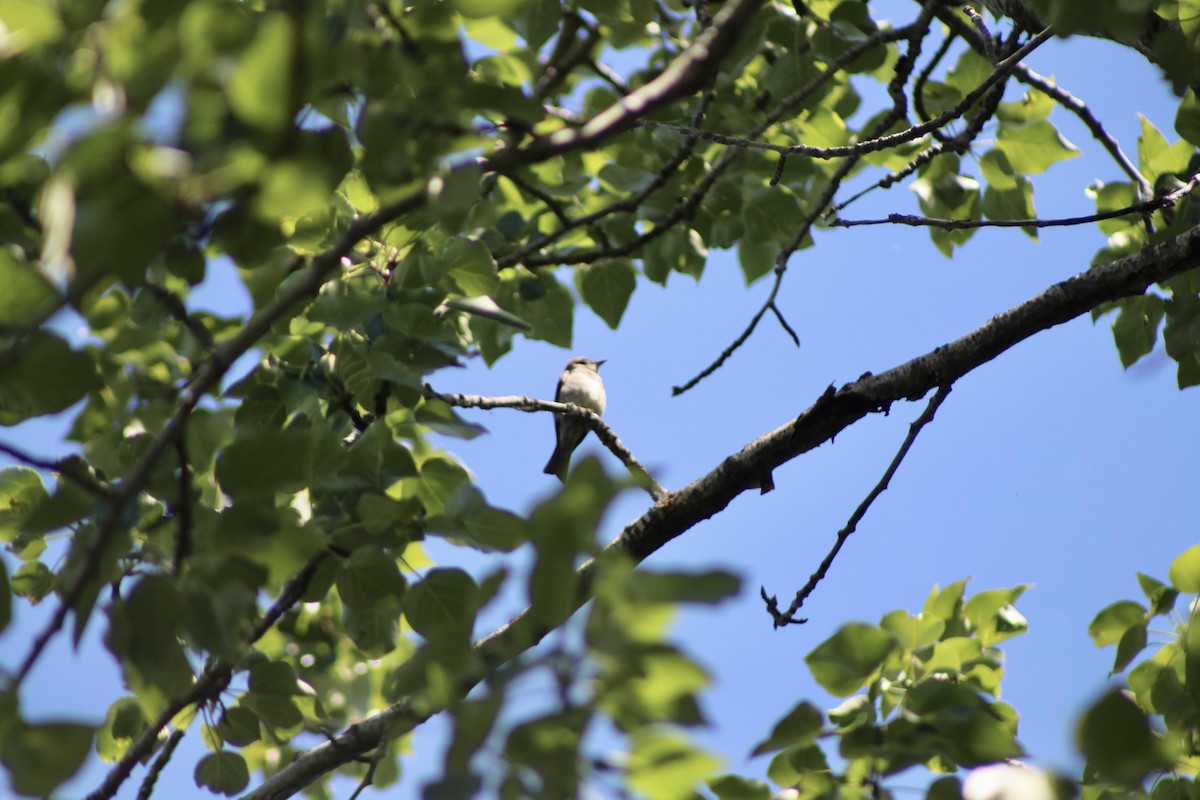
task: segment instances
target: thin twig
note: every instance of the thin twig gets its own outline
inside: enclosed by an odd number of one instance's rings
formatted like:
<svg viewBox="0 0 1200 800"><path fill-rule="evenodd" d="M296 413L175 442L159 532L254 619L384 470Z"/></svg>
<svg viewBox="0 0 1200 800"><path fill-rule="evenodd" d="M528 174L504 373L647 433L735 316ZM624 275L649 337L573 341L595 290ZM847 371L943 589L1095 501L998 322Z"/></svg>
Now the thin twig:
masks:
<svg viewBox="0 0 1200 800"><path fill-rule="evenodd" d="M773 619L775 629L791 624L803 624L808 620L794 616L825 576L848 537L853 534L875 500L884 492L921 431L934 417L939 407L951 391L951 385L947 384L939 387L921 415L910 425L908 434L880 480L854 511L847 523L838 533L834 545L805 584L797 593L786 612L778 612L776 598L767 596L765 588L760 588L760 592Z"/></svg>
<svg viewBox="0 0 1200 800"><path fill-rule="evenodd" d="M528 412L550 412L574 417L584 422L593 430L604 445L632 472L644 480L646 490L657 503L670 494L650 473L621 441L599 415L590 410L571 403L552 402L524 396L512 396L490 397L475 395L439 393L426 383L424 393L427 398L439 400L455 407L484 409L508 408Z"/></svg>
<svg viewBox="0 0 1200 800"><path fill-rule="evenodd" d="M164 287L150 283L144 284L150 294L158 300L173 318L180 322L206 349L210 350L215 346L215 342L209 330L189 313L182 299Z"/></svg>
<svg viewBox="0 0 1200 800"><path fill-rule="evenodd" d="M180 435L175 444L179 464L177 512L178 522L176 530L173 570L177 577L182 573L184 562L191 553L193 520L192 503L192 475L186 443L186 435Z"/></svg>
<svg viewBox="0 0 1200 800"><path fill-rule="evenodd" d="M898 224L919 227L932 227L947 230L956 230L995 227L1003 228L1020 227L1044 228L1073 226L1133 215L1143 214L1174 206L1200 184L1200 173L1191 177L1184 186L1157 199L1106 212L1070 218L1010 220L965 220L932 218L901 214L891 214L882 219L852 220L835 219L829 222L829 226L846 228L892 224Z"/></svg>
<svg viewBox="0 0 1200 800"><path fill-rule="evenodd" d="M387 755L388 749L383 743L376 750L369 762L368 767L364 776L348 800L357 800L364 790L372 785L375 773L382 759Z"/></svg>
<svg viewBox="0 0 1200 800"><path fill-rule="evenodd" d="M27 466L52 473L59 477L65 478L92 494L104 498L111 498L114 493L113 488L97 479L87 470L85 462L74 456L52 461L37 457L9 444L0 442L0 452Z"/></svg>
<svg viewBox="0 0 1200 800"><path fill-rule="evenodd" d="M177 728L171 733L162 749L149 769L138 791L137 800L149 800L153 793L158 777L169 762L176 748L184 736L186 731Z"/></svg>
<svg viewBox="0 0 1200 800"><path fill-rule="evenodd" d="M1124 153L1116 139L1108 133L1100 121L1083 101L1058 85L1054 82L1023 65L1018 65L1013 74L1014 78L1041 91L1053 99L1060 105L1075 114L1110 155L1119 167L1137 184L1141 198L1153 198L1153 188L1129 157Z"/></svg>

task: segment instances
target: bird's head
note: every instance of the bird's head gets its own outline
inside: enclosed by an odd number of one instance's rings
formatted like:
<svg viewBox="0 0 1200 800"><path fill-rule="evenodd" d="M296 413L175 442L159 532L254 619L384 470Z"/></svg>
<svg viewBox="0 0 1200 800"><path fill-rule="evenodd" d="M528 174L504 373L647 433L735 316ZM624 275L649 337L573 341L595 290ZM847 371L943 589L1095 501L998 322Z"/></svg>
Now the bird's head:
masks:
<svg viewBox="0 0 1200 800"><path fill-rule="evenodd" d="M573 357L567 364L567 370L571 370L580 368L589 369L593 371L598 371L599 367L606 362L603 360L596 360L584 357Z"/></svg>

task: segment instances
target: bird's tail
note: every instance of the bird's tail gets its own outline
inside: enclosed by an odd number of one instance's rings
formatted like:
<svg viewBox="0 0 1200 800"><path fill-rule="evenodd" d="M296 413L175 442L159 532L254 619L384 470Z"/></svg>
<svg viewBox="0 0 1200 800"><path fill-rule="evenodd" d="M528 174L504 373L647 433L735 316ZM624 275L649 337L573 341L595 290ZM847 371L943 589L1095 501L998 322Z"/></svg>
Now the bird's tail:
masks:
<svg viewBox="0 0 1200 800"><path fill-rule="evenodd" d="M560 445L555 447L553 452L543 471L545 474L554 475L561 481L565 483L565 478L571 454L569 450L564 452L564 448Z"/></svg>

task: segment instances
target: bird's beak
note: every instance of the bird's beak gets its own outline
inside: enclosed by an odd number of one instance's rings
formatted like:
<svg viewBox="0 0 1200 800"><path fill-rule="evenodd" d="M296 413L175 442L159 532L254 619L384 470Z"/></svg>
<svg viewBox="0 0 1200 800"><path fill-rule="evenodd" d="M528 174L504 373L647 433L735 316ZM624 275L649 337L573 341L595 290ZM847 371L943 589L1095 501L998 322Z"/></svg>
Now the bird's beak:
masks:
<svg viewBox="0 0 1200 800"><path fill-rule="evenodd" d="M605 363L606 363L606 360L598 360L594 362L596 368L598 368Z"/></svg>

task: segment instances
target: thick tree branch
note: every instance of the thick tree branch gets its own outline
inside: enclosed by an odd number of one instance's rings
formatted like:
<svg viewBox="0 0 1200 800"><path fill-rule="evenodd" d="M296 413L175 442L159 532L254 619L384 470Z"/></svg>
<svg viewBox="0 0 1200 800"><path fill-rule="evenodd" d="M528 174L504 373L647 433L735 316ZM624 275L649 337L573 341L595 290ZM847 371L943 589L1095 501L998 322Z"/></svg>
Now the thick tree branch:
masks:
<svg viewBox="0 0 1200 800"><path fill-rule="evenodd" d="M488 397L479 395L449 394L438 393L426 383L425 394L427 398L439 400L455 407L484 409L507 408L528 412L549 412L571 416L585 422L607 448L637 477L656 502L666 497L669 493L650 473L647 469L620 440L600 416L590 410L571 403L551 402L525 396Z"/></svg>
<svg viewBox="0 0 1200 800"><path fill-rule="evenodd" d="M761 485L762 475L825 443L863 417L889 408L895 401L920 398L936 387L948 385L1033 335L1073 319L1106 302L1143 293L1149 286L1200 265L1200 226L1162 243L1094 268L1059 283L956 340L878 375L867 374L834 392L832 388L796 418L750 442L694 483L660 501L627 527L608 546L640 562L699 523L720 512L741 493ZM244 800L273 800L290 796L326 773L379 745L385 737L403 735L440 710L416 705L407 698L347 729L333 740L304 752L246 796ZM475 649L484 668L464 678L459 688L464 695L488 673L537 644L549 631L537 625L527 611L477 643ZM577 607L588 601L593 563L582 567Z"/></svg>

